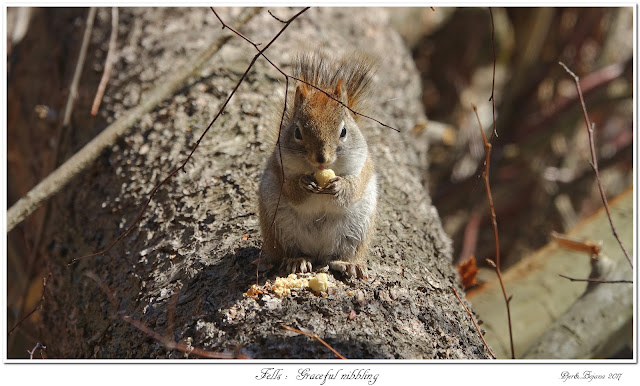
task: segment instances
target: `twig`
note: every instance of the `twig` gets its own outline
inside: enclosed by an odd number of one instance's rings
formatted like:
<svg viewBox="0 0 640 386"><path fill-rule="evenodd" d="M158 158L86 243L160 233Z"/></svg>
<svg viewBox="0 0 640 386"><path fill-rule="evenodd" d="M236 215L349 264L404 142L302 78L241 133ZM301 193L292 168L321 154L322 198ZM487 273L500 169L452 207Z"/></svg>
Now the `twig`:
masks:
<svg viewBox="0 0 640 386"><path fill-rule="evenodd" d="M493 64L492 83L491 95L489 99L492 103L493 125L493 135L498 137L496 125L495 102L494 92L495 90L495 82L496 62L495 41L494 34L495 36L494 29L494 22L493 15L491 7L488 7L489 11L491 23L491 39L493 60Z"/></svg>
<svg viewBox="0 0 640 386"><path fill-rule="evenodd" d="M582 282L603 283L633 283L633 281L631 280L610 280L590 279L580 279L572 278L562 274L559 274L559 276L569 280L573 282Z"/></svg>
<svg viewBox="0 0 640 386"><path fill-rule="evenodd" d="M287 22L285 21L284 21L276 16L270 11L272 10L268 10L268 13L276 20L284 24Z"/></svg>
<svg viewBox="0 0 640 386"><path fill-rule="evenodd" d="M48 275L43 278L43 283L41 296L39 301L36 307L15 324L8 333L8 335L11 335L17 327L27 319L34 313L41 308L45 299L45 293L48 279L53 275L49 271Z"/></svg>
<svg viewBox="0 0 640 386"><path fill-rule="evenodd" d="M592 258L598 255L601 249L599 245L592 241L583 241L574 239L561 234L556 232L552 232L551 235L558 244L564 248L579 252L588 253Z"/></svg>
<svg viewBox="0 0 640 386"><path fill-rule="evenodd" d="M107 56L105 61L104 70L94 99L91 111L91 116L96 116L106 89L107 84L109 80L115 59L115 54L117 39L119 20L119 12L117 7L112 7L112 29L109 43Z"/></svg>
<svg viewBox="0 0 640 386"><path fill-rule="evenodd" d="M308 333L298 329L283 324L281 327L287 330L300 334L304 335L308 337L316 340L322 344L337 356L338 358L343 359L347 359L347 358L341 355L341 354L328 344L316 334L314 333Z"/></svg>
<svg viewBox="0 0 640 386"><path fill-rule="evenodd" d="M178 90L188 80L191 75L208 62L209 58L221 48L233 35L229 34L218 38L208 47L202 51L191 61L171 75L168 79L158 82L147 98L121 118L117 120L63 164L38 184L7 211L7 233L28 216L46 200L63 188L66 184L100 155L103 149L113 145L121 135L125 132L145 114L153 109L159 103ZM245 24L258 12L258 8L250 8L243 11L236 21L237 25L241 26Z"/></svg>
<svg viewBox="0 0 640 386"><path fill-rule="evenodd" d="M481 332L479 327L475 320L474 316L472 314L468 309L459 296L457 292L453 286L452 285L451 289L455 296L463 307L464 309L471 319L482 341L493 359L496 359L496 357L489 345L487 343L482 333Z"/></svg>
<svg viewBox="0 0 640 386"><path fill-rule="evenodd" d="M106 294L115 310L117 310L116 314L123 320L137 329L151 337L158 342L164 347L169 350L175 350L207 358L218 359L249 359L246 355L236 353L214 352L196 348L186 344L176 342L172 339L161 335L141 322L127 315L125 311L119 307L119 303L115 298L111 289L94 273L89 271L84 274L95 281L102 291Z"/></svg>
<svg viewBox="0 0 640 386"><path fill-rule="evenodd" d="M69 124L74 103L77 96L77 90L88 48L96 12L96 7L91 7L87 17L86 26L80 51L73 77L64 113L63 126L67 126Z"/></svg>
<svg viewBox="0 0 640 386"><path fill-rule="evenodd" d="M500 256L499 241L497 223L495 210L489 182L490 158L492 146L487 140L475 105L472 105L474 111L477 119L482 136L484 144L486 156L485 159L485 169L482 174L489 203L496 250L496 258L494 262L489 259L486 260L494 267L498 277L506 304L509 330L510 345L512 357L512 359L515 359L515 354L513 342L512 328L510 308L510 302L513 296L507 296L506 291L502 277L500 267Z"/></svg>
<svg viewBox="0 0 640 386"><path fill-rule="evenodd" d="M69 264L70 265L80 260L105 254L108 251L131 231L135 225L139 222L151 201L161 186L163 185L184 168L189 161L202 140L206 135L213 125L224 111L227 105L235 94L238 89L257 60L263 52L269 48L273 43L287 28L294 20L309 8L309 6L293 16L271 40L267 45L256 54L239 80L219 109L217 113L192 147L190 152L183 162L154 187L149 194L148 198L144 205L131 225L104 249L98 252L72 259ZM228 28L234 32L234 30L223 24L223 28Z"/></svg>
<svg viewBox="0 0 640 386"><path fill-rule="evenodd" d="M577 93L578 93L587 129L591 156L591 165L594 171L597 183L603 203L613 234L632 268L633 268L633 263L617 232L612 220L608 203L599 175L599 172L593 135L594 125L589 119L578 76L574 73L563 63L559 62L560 65L564 68L566 72L572 76L575 82Z"/></svg>
<svg viewBox="0 0 640 386"><path fill-rule="evenodd" d="M34 354L37 349L40 349L41 358L44 359L44 357L42 351L46 349L46 346L45 346L38 342L33 348L32 350L27 350L27 352L30 356L30 358L28 359L32 360Z"/></svg>

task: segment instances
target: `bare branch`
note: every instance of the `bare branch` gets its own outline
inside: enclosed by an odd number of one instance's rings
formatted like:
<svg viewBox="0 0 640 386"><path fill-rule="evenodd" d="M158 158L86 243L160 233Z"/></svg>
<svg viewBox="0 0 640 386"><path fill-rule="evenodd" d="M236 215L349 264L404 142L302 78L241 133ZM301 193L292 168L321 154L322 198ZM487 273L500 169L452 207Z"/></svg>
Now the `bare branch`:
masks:
<svg viewBox="0 0 640 386"><path fill-rule="evenodd" d="M29 360L30 358L32 361L34 353L38 349L40 349L41 358L44 359L44 357L42 351L46 349L46 346L45 346L38 342L33 348L32 350L27 350L27 352L30 356Z"/></svg>
<svg viewBox="0 0 640 386"><path fill-rule="evenodd" d="M472 314L468 309L459 296L457 292L454 287L450 287L455 296L463 307L466 312L469 316L473 323L482 341L493 359L496 359L496 357L492 350L487 343L478 325L475 320L474 316Z"/></svg>
<svg viewBox="0 0 640 386"><path fill-rule="evenodd" d="M118 306L119 302L115 298L111 289L96 275L92 272L86 272L85 275L95 281L100 288L105 293L116 310L116 315L120 317L121 319L160 343L164 347L169 350L176 350L188 354L192 354L206 358L217 359L248 359L246 355L238 353L216 352L209 351L193 347L184 343L178 343L168 337L163 336L158 333L141 322L127 315L125 311Z"/></svg>
<svg viewBox="0 0 640 386"><path fill-rule="evenodd" d="M591 162L605 210L607 214L612 232L621 248L631 267L633 267L632 261L617 232L612 220L608 203L600 178L597 160L593 133L594 129L594 124L590 122L582 93L578 76L573 72L563 63L559 62L560 65L564 68L566 72L572 76L575 82L577 91L580 101L588 134L591 157Z"/></svg>
<svg viewBox="0 0 640 386"><path fill-rule="evenodd" d="M496 258L495 262L488 260L492 265L494 267L498 277L506 304L509 329L510 347L511 349L512 359L515 359L515 353L513 339L512 325L511 321L510 302L512 297L507 295L500 269L500 254L498 232L496 216L489 180L490 164L490 158L492 146L487 140L479 117L477 111L477 107L473 105L473 109L475 113L483 139L486 154L485 161L485 169L482 175L484 181L490 208L491 217L494 234L494 239L496 250Z"/></svg>
<svg viewBox="0 0 640 386"><path fill-rule="evenodd" d="M601 283L633 283L633 281L631 280L610 280L590 279L580 279L572 278L562 274L559 274L559 276L569 280L573 282L580 282Z"/></svg>
<svg viewBox="0 0 640 386"><path fill-rule="evenodd" d="M494 94L495 88L495 82L496 62L495 41L494 20L492 10L489 6L489 11L491 23L491 39L493 60L493 64L492 83L491 95L489 99L492 103L493 127L493 135L498 137L496 125L495 102L495 98Z"/></svg>
<svg viewBox="0 0 640 386"><path fill-rule="evenodd" d="M91 111L91 116L96 116L102 100L115 60L116 55L115 54L119 21L119 13L117 7L112 7L112 27L108 49L107 56L105 60L104 70L94 99Z"/></svg>
<svg viewBox="0 0 640 386"><path fill-rule="evenodd" d="M308 337L316 340L322 344L332 352L339 358L342 359L347 359L347 358L341 355L341 354L328 344L316 334L314 332L313 334L309 333L303 331L283 324L284 325L281 325L284 329L304 335Z"/></svg>

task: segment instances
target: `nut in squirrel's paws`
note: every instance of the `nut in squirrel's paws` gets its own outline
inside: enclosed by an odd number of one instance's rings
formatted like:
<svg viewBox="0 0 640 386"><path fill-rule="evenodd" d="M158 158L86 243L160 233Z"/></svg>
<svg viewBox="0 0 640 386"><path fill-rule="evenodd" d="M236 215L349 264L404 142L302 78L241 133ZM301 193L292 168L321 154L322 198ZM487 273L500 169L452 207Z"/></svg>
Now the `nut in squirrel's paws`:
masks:
<svg viewBox="0 0 640 386"><path fill-rule="evenodd" d="M318 170L314 175L317 182L320 187L325 188L331 180L335 178L336 177L335 172L331 169L321 169L323 170Z"/></svg>
<svg viewBox="0 0 640 386"><path fill-rule="evenodd" d="M290 258L282 260L281 268L285 270L286 272L291 273L306 273L312 271L312 265L310 261L303 257L298 258Z"/></svg>
<svg viewBox="0 0 640 386"><path fill-rule="evenodd" d="M366 268L359 264L342 261L336 260L329 263L329 269L342 273L348 277L352 278L367 279Z"/></svg>

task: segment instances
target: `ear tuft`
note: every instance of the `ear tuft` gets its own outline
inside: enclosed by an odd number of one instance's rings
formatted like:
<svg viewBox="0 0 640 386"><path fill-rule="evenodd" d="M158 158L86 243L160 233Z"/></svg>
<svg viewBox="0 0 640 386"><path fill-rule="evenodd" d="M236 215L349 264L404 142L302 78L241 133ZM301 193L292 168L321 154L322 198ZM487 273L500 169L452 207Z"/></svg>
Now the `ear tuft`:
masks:
<svg viewBox="0 0 640 386"><path fill-rule="evenodd" d="M347 95L347 91L345 85L344 79L343 78L339 78L336 83L336 86L334 91L334 95L342 102L346 105L348 104Z"/></svg>
<svg viewBox="0 0 640 386"><path fill-rule="evenodd" d="M302 103L302 101L308 97L308 86L305 84L301 84L296 87L294 102L296 106Z"/></svg>

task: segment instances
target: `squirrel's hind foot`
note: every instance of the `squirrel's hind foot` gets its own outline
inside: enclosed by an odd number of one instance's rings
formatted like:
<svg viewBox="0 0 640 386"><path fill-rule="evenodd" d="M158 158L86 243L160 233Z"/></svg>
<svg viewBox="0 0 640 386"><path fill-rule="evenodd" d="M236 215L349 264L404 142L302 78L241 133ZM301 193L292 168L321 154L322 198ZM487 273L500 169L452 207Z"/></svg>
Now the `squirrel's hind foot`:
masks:
<svg viewBox="0 0 640 386"><path fill-rule="evenodd" d="M282 269L289 273L307 273L312 271L312 266L311 261L304 257L300 257L298 258L288 258L283 260L281 265L281 269Z"/></svg>
<svg viewBox="0 0 640 386"><path fill-rule="evenodd" d="M335 260L329 263L329 267L330 269L341 273L351 278L368 279L365 266L355 263L346 262L346 261Z"/></svg>

